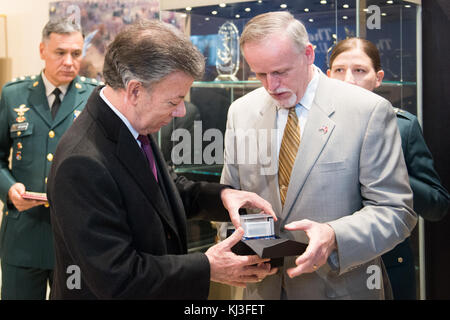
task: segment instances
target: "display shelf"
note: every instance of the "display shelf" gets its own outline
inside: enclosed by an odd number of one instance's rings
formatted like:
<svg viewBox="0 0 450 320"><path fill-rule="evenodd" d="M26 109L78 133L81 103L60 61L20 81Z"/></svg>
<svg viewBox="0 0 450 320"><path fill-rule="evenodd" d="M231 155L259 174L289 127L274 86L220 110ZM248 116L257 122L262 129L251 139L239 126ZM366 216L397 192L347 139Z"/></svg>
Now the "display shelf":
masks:
<svg viewBox="0 0 450 320"><path fill-rule="evenodd" d="M382 85L387 86L399 86L397 87L406 86L416 86L417 84L416 82L406 81L382 81Z"/></svg>
<svg viewBox="0 0 450 320"><path fill-rule="evenodd" d="M178 174L188 173L202 175L207 175L220 177L223 165L201 165L197 166L183 166L175 167L175 172Z"/></svg>
<svg viewBox="0 0 450 320"><path fill-rule="evenodd" d="M257 80L250 81L195 81L192 86L194 88L233 88L246 89L257 88L262 86L261 82ZM382 81L382 85L391 86L413 86L417 85L416 82L408 81Z"/></svg>
<svg viewBox="0 0 450 320"><path fill-rule="evenodd" d="M257 80L253 81L195 81L192 86L194 88L236 88L240 89L255 88L262 86L261 82Z"/></svg>

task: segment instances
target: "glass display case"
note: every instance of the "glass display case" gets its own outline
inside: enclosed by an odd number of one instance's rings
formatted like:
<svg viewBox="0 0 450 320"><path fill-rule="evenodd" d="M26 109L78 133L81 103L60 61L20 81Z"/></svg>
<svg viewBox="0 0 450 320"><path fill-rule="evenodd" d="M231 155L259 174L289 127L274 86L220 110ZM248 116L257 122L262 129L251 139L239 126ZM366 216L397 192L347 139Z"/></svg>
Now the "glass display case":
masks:
<svg viewBox="0 0 450 320"><path fill-rule="evenodd" d="M385 73L383 84L375 91L390 101L394 107L402 108L421 118L420 83L420 18L420 0L262 0L256 1L217 1L215 5L195 6L196 1L190 1L191 5L180 8L174 5L169 10L185 17L186 24L185 29L194 44L199 48L206 58L206 70L203 80L194 83L187 98L187 115L185 120L176 119L159 133L159 142L167 160L174 168L177 173L196 180L219 181L223 162L223 142L219 141L220 133L224 135L228 108L233 101L260 86L235 44L235 38L241 34L245 25L252 17L265 12L287 10L304 23L311 41L315 48L315 65L326 73L329 55L336 42L354 36L365 38L375 43L381 54L381 64ZM190 221L190 233L190 250L204 249L214 242L215 229L208 223ZM419 242L418 227L411 236L416 256L418 289L423 287L423 278L419 279L421 248ZM179 128L187 129L190 134L190 142L182 141L179 135L171 135ZM181 152L180 143L190 144L191 149ZM228 73L230 77L222 77ZM418 293L416 297L424 297Z"/></svg>

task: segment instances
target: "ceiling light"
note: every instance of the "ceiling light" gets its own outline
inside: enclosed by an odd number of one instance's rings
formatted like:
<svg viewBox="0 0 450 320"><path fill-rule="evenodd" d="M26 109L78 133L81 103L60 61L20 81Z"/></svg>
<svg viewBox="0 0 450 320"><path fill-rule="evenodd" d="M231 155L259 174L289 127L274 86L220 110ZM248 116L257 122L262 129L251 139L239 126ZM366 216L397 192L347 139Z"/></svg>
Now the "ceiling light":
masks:
<svg viewBox="0 0 450 320"><path fill-rule="evenodd" d="M315 21L311 18L309 18L308 20L309 22L313 22Z"/></svg>
<svg viewBox="0 0 450 320"><path fill-rule="evenodd" d="M309 9L307 8L304 9L305 12L309 12Z"/></svg>
<svg viewBox="0 0 450 320"><path fill-rule="evenodd" d="M248 7L244 9L246 12L250 12L251 10L252 9Z"/></svg>
<svg viewBox="0 0 450 320"><path fill-rule="evenodd" d="M186 7L185 9L186 11L190 11L193 9L190 7Z"/></svg>
<svg viewBox="0 0 450 320"><path fill-rule="evenodd" d="M216 15L218 12L215 10L211 12L211 14Z"/></svg>
<svg viewBox="0 0 450 320"><path fill-rule="evenodd" d="M349 8L349 5L348 4L344 4L343 7L344 8Z"/></svg>
<svg viewBox="0 0 450 320"><path fill-rule="evenodd" d="M320 3L321 4L327 4L327 1L325 0L321 0Z"/></svg>
<svg viewBox="0 0 450 320"><path fill-rule="evenodd" d="M280 7L284 9L287 8L287 4L280 4Z"/></svg>
<svg viewBox="0 0 450 320"><path fill-rule="evenodd" d="M221 3L220 2L219 7L223 8L227 5L225 3Z"/></svg>
<svg viewBox="0 0 450 320"><path fill-rule="evenodd" d="M239 19L237 18L240 18L240 16L241 15L237 14L236 13L235 18Z"/></svg>
<svg viewBox="0 0 450 320"><path fill-rule="evenodd" d="M347 20L348 18L348 16L343 16L342 19Z"/></svg>

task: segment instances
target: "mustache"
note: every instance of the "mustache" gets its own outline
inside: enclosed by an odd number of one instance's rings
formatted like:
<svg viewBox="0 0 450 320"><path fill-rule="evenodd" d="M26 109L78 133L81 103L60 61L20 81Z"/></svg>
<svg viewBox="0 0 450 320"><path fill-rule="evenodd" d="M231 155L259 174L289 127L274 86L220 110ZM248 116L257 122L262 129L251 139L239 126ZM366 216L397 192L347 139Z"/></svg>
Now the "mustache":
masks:
<svg viewBox="0 0 450 320"><path fill-rule="evenodd" d="M287 92L292 93L292 90L285 88L276 88L278 89L271 91L273 90L267 90L269 94L280 94L285 93Z"/></svg>

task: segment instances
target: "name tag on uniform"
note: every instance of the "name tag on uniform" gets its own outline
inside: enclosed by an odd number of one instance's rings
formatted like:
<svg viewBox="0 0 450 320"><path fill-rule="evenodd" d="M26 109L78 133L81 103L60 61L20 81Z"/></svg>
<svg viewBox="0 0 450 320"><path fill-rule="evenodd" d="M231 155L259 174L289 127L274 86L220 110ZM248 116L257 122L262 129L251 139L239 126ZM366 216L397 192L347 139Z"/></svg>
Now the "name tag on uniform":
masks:
<svg viewBox="0 0 450 320"><path fill-rule="evenodd" d="M25 131L28 129L29 125L29 123L28 122L24 122L22 123L16 123L12 124L11 129L10 127L10 132Z"/></svg>

